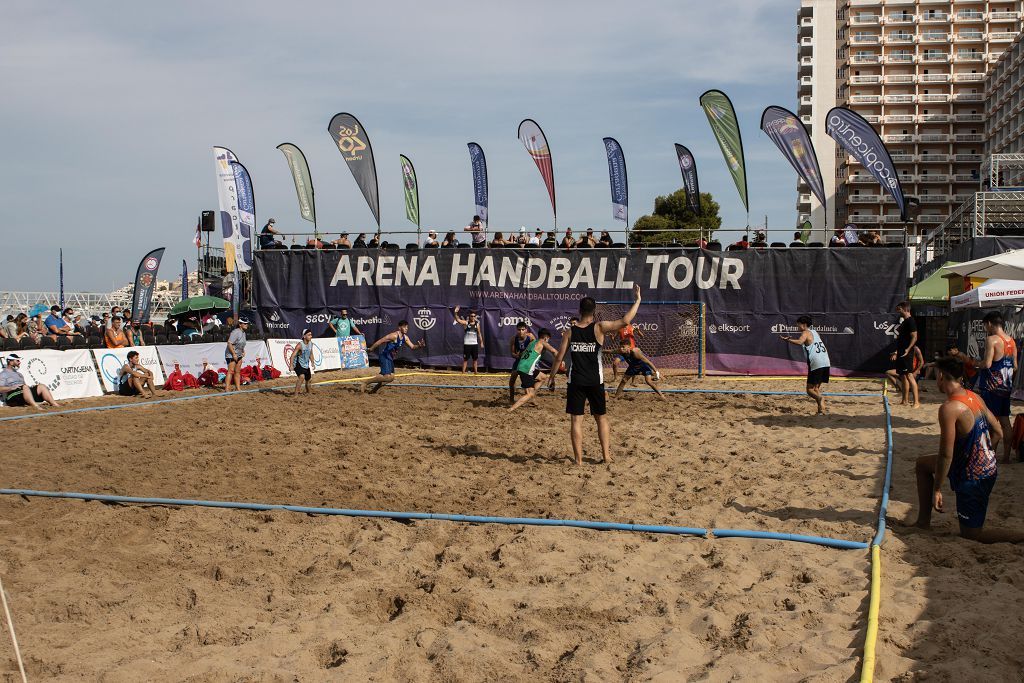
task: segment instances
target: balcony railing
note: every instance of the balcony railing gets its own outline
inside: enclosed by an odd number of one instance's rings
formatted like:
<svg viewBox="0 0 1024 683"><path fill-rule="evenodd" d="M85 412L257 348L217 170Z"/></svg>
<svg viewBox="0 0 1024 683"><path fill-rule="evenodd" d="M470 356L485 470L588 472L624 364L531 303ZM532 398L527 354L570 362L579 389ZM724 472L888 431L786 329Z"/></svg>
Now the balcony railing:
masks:
<svg viewBox="0 0 1024 683"><path fill-rule="evenodd" d="M959 204L968 201L975 195L961 192L961 194L953 194L953 202Z"/></svg>
<svg viewBox="0 0 1024 683"><path fill-rule="evenodd" d="M855 75L850 77L850 83L853 85L860 85L877 84L881 83L882 79L881 75Z"/></svg>
<svg viewBox="0 0 1024 683"><path fill-rule="evenodd" d="M919 120L923 123L942 122L948 122L951 118L951 114L923 114L919 116ZM928 97L926 95L921 97Z"/></svg>
<svg viewBox="0 0 1024 683"><path fill-rule="evenodd" d="M950 74L922 74L919 80L923 83L948 83L950 79Z"/></svg>
<svg viewBox="0 0 1024 683"><path fill-rule="evenodd" d="M922 174L919 178L919 183L949 183L949 175L943 174Z"/></svg>
<svg viewBox="0 0 1024 683"><path fill-rule="evenodd" d="M881 56L876 54L855 54L851 56L851 63L858 64L873 64L880 63L881 59Z"/></svg>
<svg viewBox="0 0 1024 683"><path fill-rule="evenodd" d="M861 184L862 183L868 183L872 182L877 183L877 181L871 175L865 174L854 174L849 177L849 182Z"/></svg>
<svg viewBox="0 0 1024 683"><path fill-rule="evenodd" d="M884 78L884 82L887 84L911 84L917 81L917 76L913 74L887 74Z"/></svg>
<svg viewBox="0 0 1024 683"><path fill-rule="evenodd" d="M918 96L919 102L926 103L944 103L949 101L950 95L946 94L926 93Z"/></svg>
<svg viewBox="0 0 1024 683"><path fill-rule="evenodd" d="M935 42L942 42L944 43L949 42L949 34L945 33L929 32L930 33L925 33L920 36L920 42L924 43Z"/></svg>
<svg viewBox="0 0 1024 683"><path fill-rule="evenodd" d="M978 183L980 180L979 176L974 174L954 174L954 182L961 183Z"/></svg>
<svg viewBox="0 0 1024 683"><path fill-rule="evenodd" d="M876 34L855 34L850 37L850 42L854 44L879 44L881 41L881 37Z"/></svg>
<svg viewBox="0 0 1024 683"><path fill-rule="evenodd" d="M800 39L800 47L813 47L814 43L813 37L804 37Z"/></svg>
<svg viewBox="0 0 1024 683"><path fill-rule="evenodd" d="M954 141L959 143L974 142L981 142L984 140L984 136L980 134L954 134Z"/></svg>
<svg viewBox="0 0 1024 683"><path fill-rule="evenodd" d="M902 44L910 44L914 43L914 35L909 33L890 33L885 35L885 44L889 45Z"/></svg>
<svg viewBox="0 0 1024 683"><path fill-rule="evenodd" d="M920 163L948 163L950 160L950 155L943 153L924 153L920 155Z"/></svg>
<svg viewBox="0 0 1024 683"><path fill-rule="evenodd" d="M948 63L950 60L950 55L947 53L926 53L921 56L921 62L936 63Z"/></svg>
<svg viewBox="0 0 1024 683"><path fill-rule="evenodd" d="M877 25L880 19L880 15L862 14L850 16L850 25Z"/></svg>
<svg viewBox="0 0 1024 683"><path fill-rule="evenodd" d="M900 54L890 54L885 56L884 61L888 64L906 64L914 62L914 55L910 54L898 53Z"/></svg>
<svg viewBox="0 0 1024 683"><path fill-rule="evenodd" d="M940 194L928 194L926 195L920 195L918 198L922 204L941 204L948 203L950 199L950 195Z"/></svg>
<svg viewBox="0 0 1024 683"><path fill-rule="evenodd" d="M880 195L856 194L848 196L848 201L851 203L878 203L882 200Z"/></svg>
<svg viewBox="0 0 1024 683"><path fill-rule="evenodd" d="M799 78L800 82L800 87L813 87L813 76L803 76Z"/></svg>
<svg viewBox="0 0 1024 683"><path fill-rule="evenodd" d="M933 224L940 224L945 220L945 216L939 215L921 215L917 219L918 223Z"/></svg>
<svg viewBox="0 0 1024 683"><path fill-rule="evenodd" d="M938 12L931 14L924 14L919 17L919 22L924 23L944 23L949 22L950 18L949 14L942 12Z"/></svg>
<svg viewBox="0 0 1024 683"><path fill-rule="evenodd" d="M983 115L971 113L971 114L962 113L960 114L954 114L954 122L982 122L984 118ZM954 93L954 101L964 101L959 98ZM977 102L981 100L973 100Z"/></svg>
<svg viewBox="0 0 1024 683"><path fill-rule="evenodd" d="M800 57L800 67L813 67L813 57L808 56Z"/></svg>
<svg viewBox="0 0 1024 683"><path fill-rule="evenodd" d="M877 104L882 101L882 97L879 95L852 95L850 98L850 102L854 104Z"/></svg>
<svg viewBox="0 0 1024 683"><path fill-rule="evenodd" d="M961 32L954 35L954 43L971 42L984 42L985 38L985 34L981 32Z"/></svg>
<svg viewBox="0 0 1024 683"><path fill-rule="evenodd" d="M957 162L979 162L983 160L983 155L977 154L963 153L965 154L955 154L953 159Z"/></svg>
<svg viewBox="0 0 1024 683"><path fill-rule="evenodd" d="M914 24L916 21L916 16L912 14L896 13L893 13L886 15L885 24L890 25L903 25Z"/></svg>
<svg viewBox="0 0 1024 683"><path fill-rule="evenodd" d="M894 143L911 143L915 141L915 135L909 134L892 134L888 135L885 135L885 142Z"/></svg>
<svg viewBox="0 0 1024 683"><path fill-rule="evenodd" d="M892 114L884 116L884 123L914 123L916 120L916 116L907 114Z"/></svg>
<svg viewBox="0 0 1024 683"><path fill-rule="evenodd" d="M848 218L852 222L858 224L873 224L881 222L881 217L876 214L869 214L851 213Z"/></svg>
<svg viewBox="0 0 1024 683"><path fill-rule="evenodd" d="M953 75L953 81L958 83L963 82L979 82L985 80L985 74L979 73L957 73Z"/></svg>
<svg viewBox="0 0 1024 683"><path fill-rule="evenodd" d="M1014 11L994 11L989 13L988 17L990 21L1012 21L1019 18L1019 13Z"/></svg>
<svg viewBox="0 0 1024 683"><path fill-rule="evenodd" d="M947 134L943 134L930 133L926 134L920 134L918 138L920 142L927 143L944 142L948 142L951 137Z"/></svg>
<svg viewBox="0 0 1024 683"><path fill-rule="evenodd" d="M876 114L862 114L863 118L869 122L873 124L877 124L881 122L881 117Z"/></svg>
<svg viewBox="0 0 1024 683"><path fill-rule="evenodd" d="M958 21L971 22L984 21L984 13L979 11L964 10L966 11L960 11L956 13L955 18Z"/></svg>
<svg viewBox="0 0 1024 683"><path fill-rule="evenodd" d="M1016 34L1008 32L999 32L995 33L990 33L989 38L990 42L1011 42L1015 39Z"/></svg>
<svg viewBox="0 0 1024 683"><path fill-rule="evenodd" d="M917 156L913 154L905 154L895 153L890 155L894 163L911 163L916 162Z"/></svg>
<svg viewBox="0 0 1024 683"><path fill-rule="evenodd" d="M914 103L917 96L910 94L891 94L884 97L885 104L901 104Z"/></svg>
<svg viewBox="0 0 1024 683"><path fill-rule="evenodd" d="M984 62L984 54L980 52L957 52L955 56L954 61L958 63Z"/></svg>
<svg viewBox="0 0 1024 683"><path fill-rule="evenodd" d="M984 95L981 93L954 93L953 98L954 102L979 102L984 101Z"/></svg>
<svg viewBox="0 0 1024 683"><path fill-rule="evenodd" d="M809 106L813 104L813 96L800 96L800 106Z"/></svg>

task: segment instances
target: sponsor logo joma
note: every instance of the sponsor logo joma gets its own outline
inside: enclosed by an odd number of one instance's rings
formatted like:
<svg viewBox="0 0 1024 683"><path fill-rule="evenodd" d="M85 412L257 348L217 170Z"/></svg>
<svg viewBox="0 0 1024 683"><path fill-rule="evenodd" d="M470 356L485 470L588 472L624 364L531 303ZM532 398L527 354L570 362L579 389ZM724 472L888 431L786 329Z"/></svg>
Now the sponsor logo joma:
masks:
<svg viewBox="0 0 1024 683"><path fill-rule="evenodd" d="M529 326L534 325L528 316L514 316L503 316L498 319L498 327L515 327L521 322L522 322Z"/></svg>

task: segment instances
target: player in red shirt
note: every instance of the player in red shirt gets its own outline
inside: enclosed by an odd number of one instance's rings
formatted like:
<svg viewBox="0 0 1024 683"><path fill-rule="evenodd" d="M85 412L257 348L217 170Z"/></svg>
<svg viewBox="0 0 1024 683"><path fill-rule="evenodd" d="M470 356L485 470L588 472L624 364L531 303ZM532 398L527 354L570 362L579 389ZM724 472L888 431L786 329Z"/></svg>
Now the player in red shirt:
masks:
<svg viewBox="0 0 1024 683"><path fill-rule="evenodd" d="M644 335L642 331L631 324L627 324L624 328L620 329L618 333L619 346L628 344L630 349L637 348L637 338L643 338ZM620 362L628 367L629 361L624 355L620 354L614 356L612 363L613 377L613 382L617 380L619 365ZM631 376L631 386L635 386L636 376Z"/></svg>

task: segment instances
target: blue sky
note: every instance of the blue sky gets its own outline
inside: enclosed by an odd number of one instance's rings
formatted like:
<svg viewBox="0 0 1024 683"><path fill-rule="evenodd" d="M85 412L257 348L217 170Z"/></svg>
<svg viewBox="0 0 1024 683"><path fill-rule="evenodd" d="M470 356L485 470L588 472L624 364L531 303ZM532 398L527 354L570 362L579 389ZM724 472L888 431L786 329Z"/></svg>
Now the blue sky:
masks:
<svg viewBox="0 0 1024 683"><path fill-rule="evenodd" d="M4 3L0 8L0 82L5 85L0 124L4 152L0 167L0 203L6 221L0 287L9 290L56 289L56 249L64 247L67 289L99 292L129 282L143 253L159 245L168 247L161 275L172 278L185 257L194 268L192 240L197 213L217 207L212 145L232 148L253 176L258 224L273 216L281 230L304 231L284 156L274 147L288 140L304 149L313 175L321 231L370 231L373 218L326 130L329 119L340 110L355 114L365 125L377 157L383 229L412 229L405 219L398 154L409 155L418 170L423 227L462 228L474 212L467 141L479 142L488 157L491 229L550 226L552 213L540 175L515 135L521 118L535 118L545 130L553 153L560 226L614 228L602 136L616 137L624 149L629 175L631 220L650 212L655 196L677 190L681 183L672 143L688 145L697 158L701 186L721 203L725 226L742 228L747 218L697 99L705 89L720 88L732 97L741 121L749 177L751 222L788 232L795 224L796 175L757 125L764 105L796 107L795 0L687 0L683 2L401 2L199 3Z"/></svg>

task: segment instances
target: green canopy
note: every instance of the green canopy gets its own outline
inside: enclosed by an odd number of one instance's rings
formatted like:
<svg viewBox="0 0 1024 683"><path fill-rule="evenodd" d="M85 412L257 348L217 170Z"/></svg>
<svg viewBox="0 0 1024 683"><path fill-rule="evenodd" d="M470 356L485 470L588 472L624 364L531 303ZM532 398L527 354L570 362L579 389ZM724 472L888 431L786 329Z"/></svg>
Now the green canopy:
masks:
<svg viewBox="0 0 1024 683"><path fill-rule="evenodd" d="M171 310L169 316L177 316L189 312L212 311L221 311L230 309L231 305L229 301L216 297L204 295L201 296L191 297L176 304Z"/></svg>
<svg viewBox="0 0 1024 683"><path fill-rule="evenodd" d="M945 262L942 268L937 269L924 280L910 288L909 296L911 304L945 306L949 299L949 287L948 278L943 276L948 273L944 270L946 266L955 265L955 262Z"/></svg>

